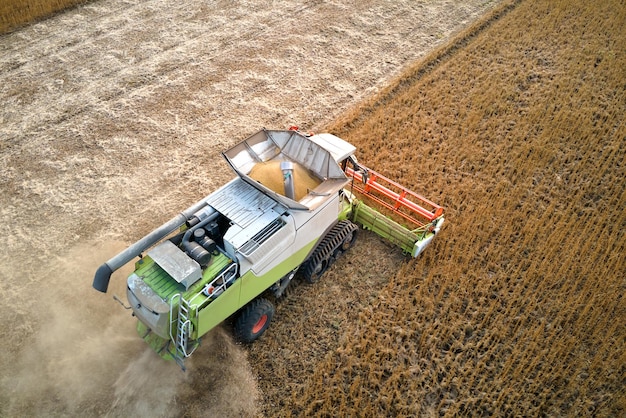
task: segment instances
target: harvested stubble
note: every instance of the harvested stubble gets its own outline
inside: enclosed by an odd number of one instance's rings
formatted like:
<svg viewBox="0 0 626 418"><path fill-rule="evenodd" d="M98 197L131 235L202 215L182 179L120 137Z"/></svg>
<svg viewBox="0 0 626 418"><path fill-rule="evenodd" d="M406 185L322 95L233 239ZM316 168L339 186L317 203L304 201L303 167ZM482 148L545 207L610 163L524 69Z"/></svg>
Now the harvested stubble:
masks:
<svg viewBox="0 0 626 418"><path fill-rule="evenodd" d="M624 414L626 363L625 253L626 203L626 127L623 116L626 112L626 8L618 1L602 2L535 0L502 5L492 16L419 65L380 96L345 116L330 130L356 144L366 165L385 168L385 173L447 207L448 220L441 235L421 258L408 263L393 277L373 305L359 314L359 328L345 334L338 350L329 353L305 386L294 392L289 406L294 415L353 416L505 415L510 416L618 416Z"/></svg>

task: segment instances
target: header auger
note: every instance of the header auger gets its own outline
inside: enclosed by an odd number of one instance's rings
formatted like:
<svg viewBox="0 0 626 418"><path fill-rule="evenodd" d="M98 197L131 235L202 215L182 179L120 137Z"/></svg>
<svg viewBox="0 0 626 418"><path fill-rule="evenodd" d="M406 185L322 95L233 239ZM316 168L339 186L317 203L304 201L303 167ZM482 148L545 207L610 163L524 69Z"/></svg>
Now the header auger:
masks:
<svg viewBox="0 0 626 418"><path fill-rule="evenodd" d="M356 147L331 134L306 134L293 127L288 130L262 130L224 152L223 156L237 175L234 179L185 210L102 265L96 272L92 287L105 293L112 273L138 256L134 272L127 278L127 298L138 321L137 329L141 337L162 357L175 360L184 370L184 360L198 347L201 337L229 317L234 317L234 335L243 342L252 342L262 335L272 319L274 308L268 297L280 298L297 272L309 283L315 283L334 261L354 245L360 226L374 232L397 245L406 253L416 257L428 246L444 222L443 208L358 163L354 155ZM397 218L399 223L365 203L365 199Z"/></svg>

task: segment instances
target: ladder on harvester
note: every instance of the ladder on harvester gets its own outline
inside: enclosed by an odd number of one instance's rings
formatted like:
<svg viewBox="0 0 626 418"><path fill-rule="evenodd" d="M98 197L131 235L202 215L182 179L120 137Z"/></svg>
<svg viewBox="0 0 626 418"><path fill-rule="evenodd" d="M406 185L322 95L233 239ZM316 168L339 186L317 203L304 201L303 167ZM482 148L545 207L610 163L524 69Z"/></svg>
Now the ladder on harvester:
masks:
<svg viewBox="0 0 626 418"><path fill-rule="evenodd" d="M190 306L188 301L180 294L175 294L170 301L170 338L174 345L174 351L172 354L174 359L184 372L185 369L184 360L192 354L199 345L197 341L193 341L191 349L190 346L190 338L192 331L192 318L194 310ZM178 300L178 314L175 319L173 313ZM177 331L173 335L173 330Z"/></svg>

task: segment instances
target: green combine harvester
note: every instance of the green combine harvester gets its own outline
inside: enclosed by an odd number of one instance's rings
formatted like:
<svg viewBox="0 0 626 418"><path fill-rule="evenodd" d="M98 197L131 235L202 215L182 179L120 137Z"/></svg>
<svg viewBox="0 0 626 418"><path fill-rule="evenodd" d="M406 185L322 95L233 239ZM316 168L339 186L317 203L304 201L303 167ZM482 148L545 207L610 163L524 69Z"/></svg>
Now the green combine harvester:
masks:
<svg viewBox="0 0 626 418"><path fill-rule="evenodd" d="M112 273L137 257L134 272L127 278L127 299L138 321L138 334L162 357L175 360L184 370L184 361L199 346L201 337L228 318L233 317L235 336L244 343L258 339L268 327L275 310L270 299L280 298L297 272L309 283L315 283L334 261L353 245L360 227L370 230L400 247L407 254L416 257L428 246L444 222L443 208L358 163L354 155L356 147L331 134L305 134L295 127L288 130L261 130L222 154L237 175L234 179L201 200L100 266L95 275L92 287L105 294Z"/></svg>

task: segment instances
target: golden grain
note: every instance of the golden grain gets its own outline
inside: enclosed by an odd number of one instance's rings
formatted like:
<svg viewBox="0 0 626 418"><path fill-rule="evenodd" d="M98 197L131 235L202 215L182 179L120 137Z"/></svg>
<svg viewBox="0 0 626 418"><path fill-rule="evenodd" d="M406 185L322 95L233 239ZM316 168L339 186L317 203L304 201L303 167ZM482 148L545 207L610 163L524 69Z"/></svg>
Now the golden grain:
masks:
<svg viewBox="0 0 626 418"><path fill-rule="evenodd" d="M333 393L327 405L339 404L346 415L482 415L618 415L625 402L623 388L626 309L623 304L625 261L625 150L626 128L622 119L626 109L625 76L626 12L617 0L594 5L584 1L538 1L506 2L484 20L410 70L381 95L342 116L331 129L359 146L366 164L389 166L390 175L445 204L449 212L444 234L422 259L408 262L389 283L374 310L361 317L361 337L341 343L352 367L349 375L334 374L326 383L335 388L353 384L358 375L359 392ZM296 396L296 410L324 390L315 376ZM322 373L334 364L330 358L315 373Z"/></svg>

